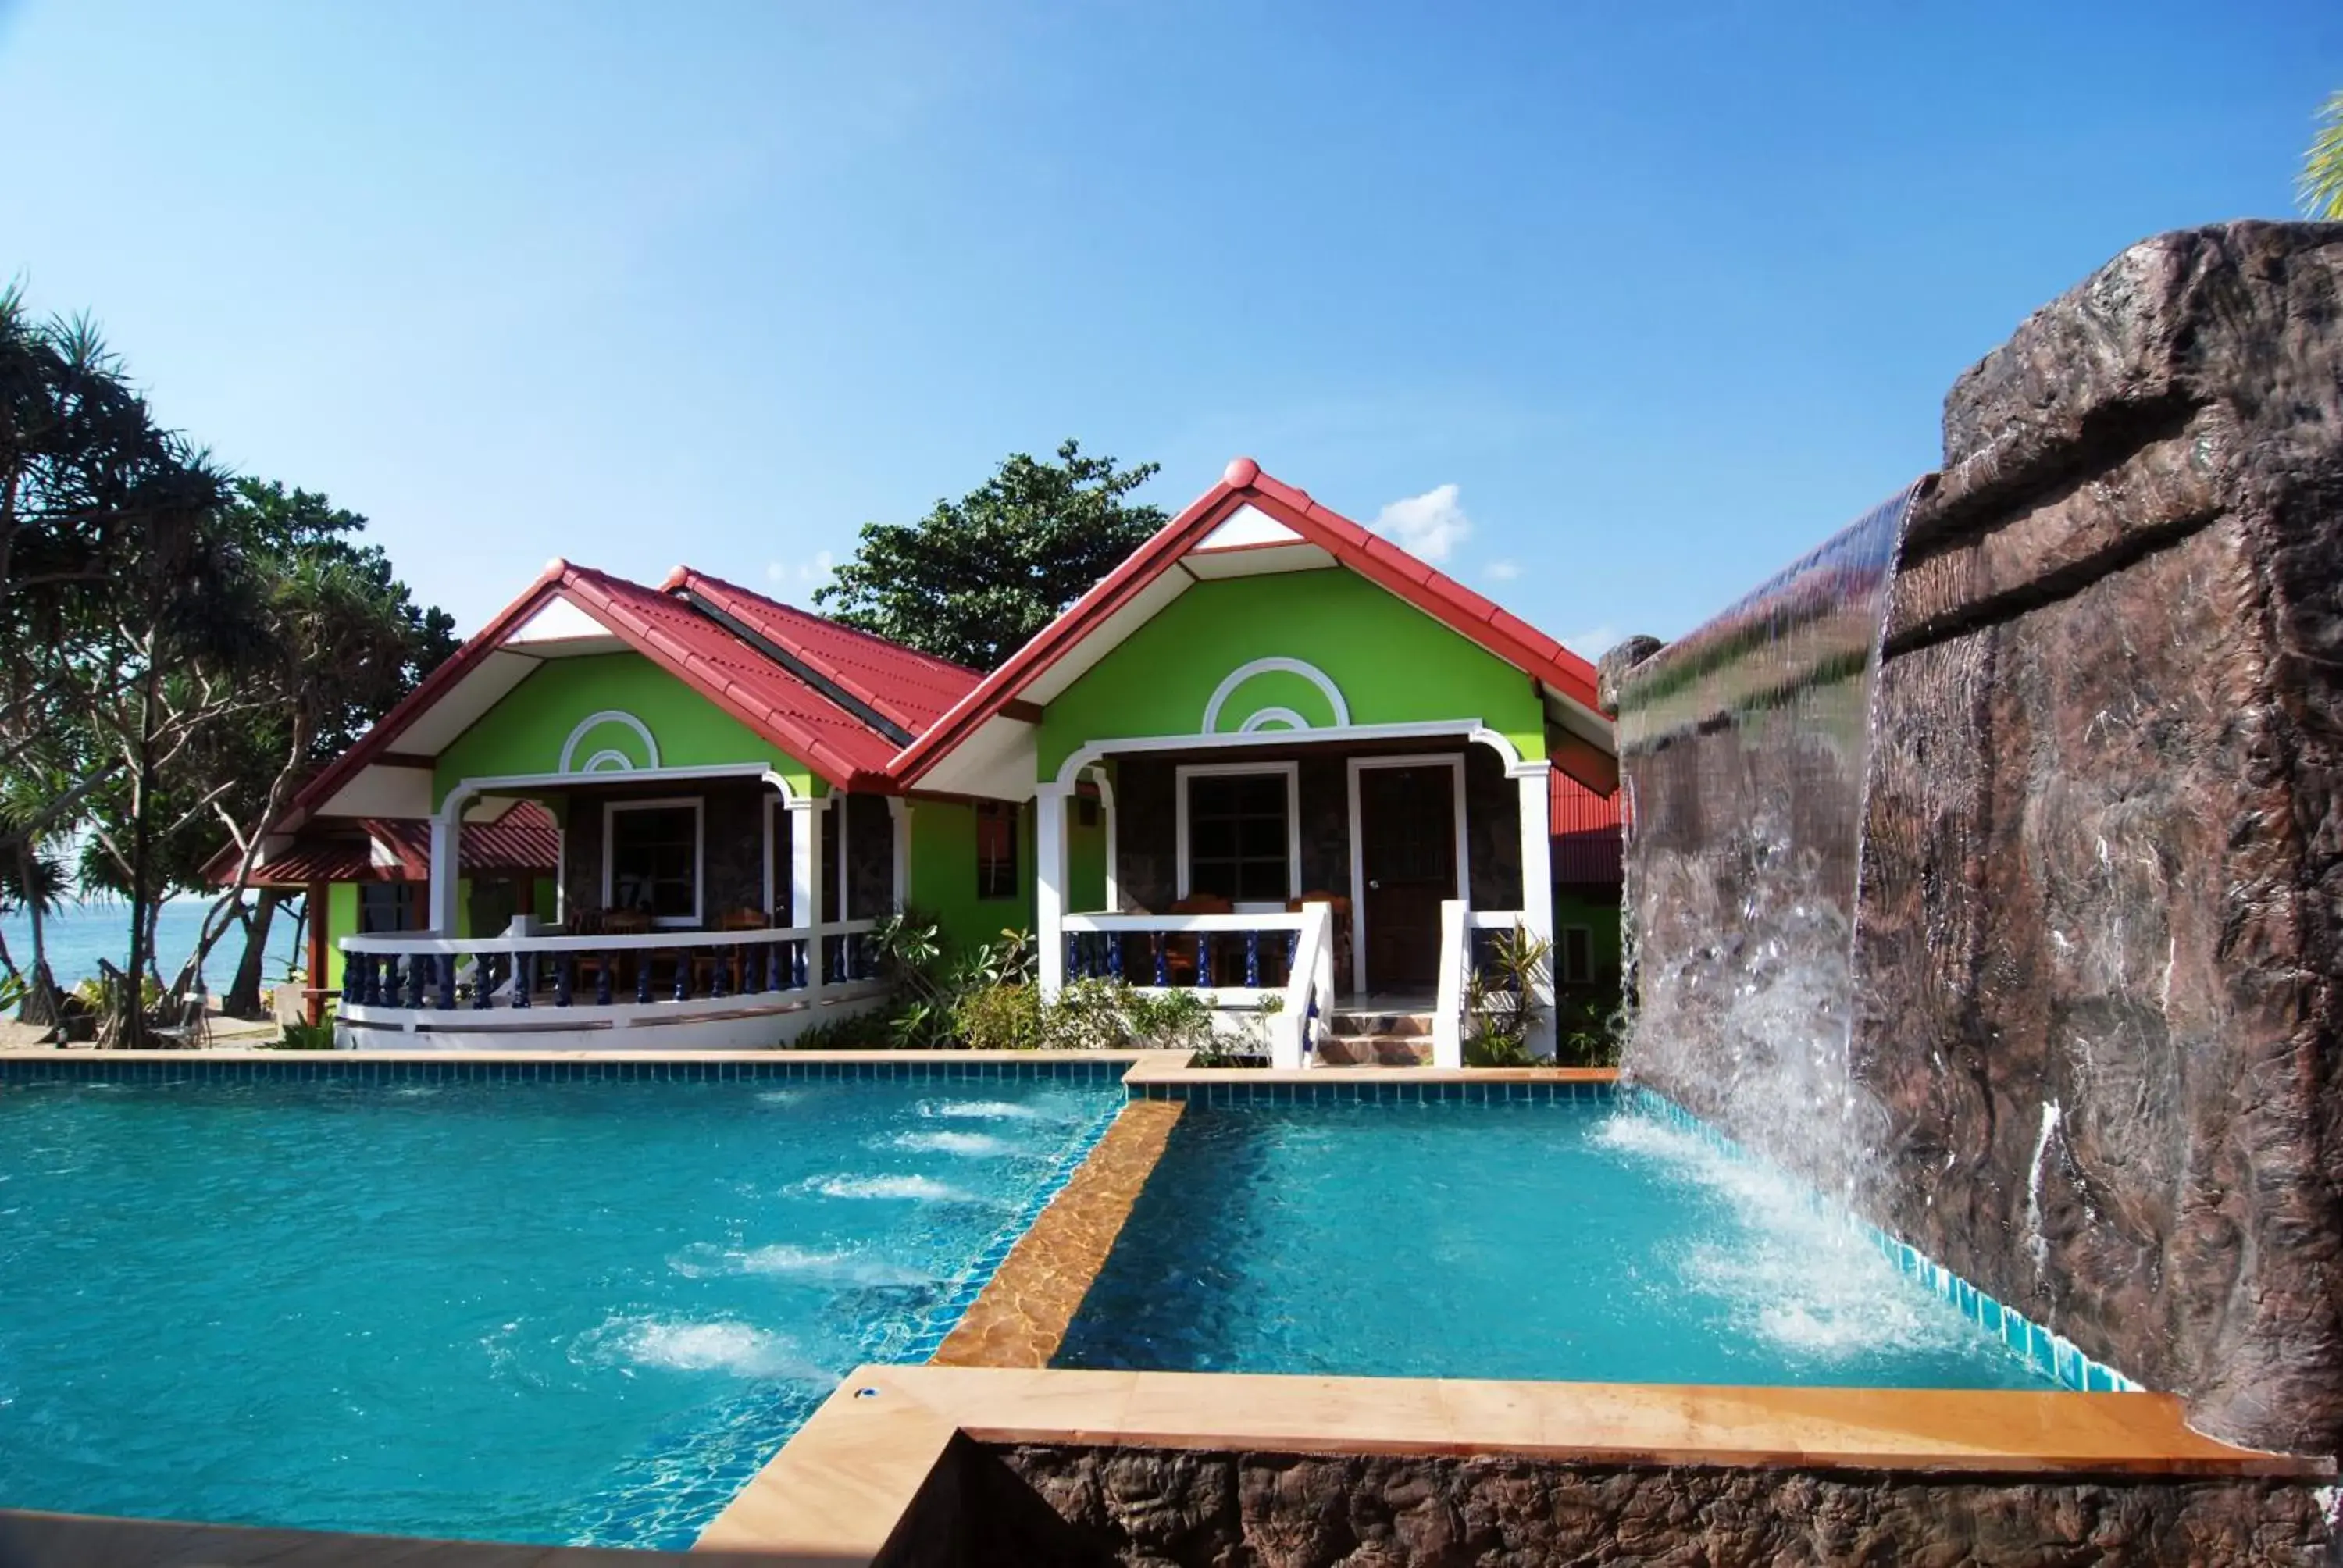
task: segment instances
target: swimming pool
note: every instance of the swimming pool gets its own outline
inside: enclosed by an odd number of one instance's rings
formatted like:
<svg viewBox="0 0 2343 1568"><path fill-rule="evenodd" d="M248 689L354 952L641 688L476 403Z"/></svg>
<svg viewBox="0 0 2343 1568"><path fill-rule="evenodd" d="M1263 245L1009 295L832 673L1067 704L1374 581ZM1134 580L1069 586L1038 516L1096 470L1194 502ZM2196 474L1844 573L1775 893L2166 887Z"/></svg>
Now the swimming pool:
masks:
<svg viewBox="0 0 2343 1568"><path fill-rule="evenodd" d="M0 1506L521 1541L684 1546L850 1368L864 1361L921 1360L1121 1105L1120 1062L962 1077L907 1070L852 1079L781 1061L754 1076L692 1078L681 1065L638 1073L412 1070L290 1063L110 1081L0 1081Z"/></svg>
<svg viewBox="0 0 2343 1568"><path fill-rule="evenodd" d="M1789 1180L1660 1117L1622 1109L1608 1096L1531 1101L1274 1104L1260 1098L1189 1105L1053 1362L1058 1367L1686 1383L1995 1388L2050 1386L2023 1358L1911 1282L1845 1221L1827 1217Z"/></svg>

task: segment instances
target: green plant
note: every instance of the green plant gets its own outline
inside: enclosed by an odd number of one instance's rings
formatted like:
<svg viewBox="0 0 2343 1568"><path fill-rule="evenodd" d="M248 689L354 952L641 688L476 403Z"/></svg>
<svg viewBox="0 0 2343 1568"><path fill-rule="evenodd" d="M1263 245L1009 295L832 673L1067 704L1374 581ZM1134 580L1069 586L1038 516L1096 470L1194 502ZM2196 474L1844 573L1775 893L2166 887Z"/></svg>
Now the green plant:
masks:
<svg viewBox="0 0 2343 1568"><path fill-rule="evenodd" d="M960 1042L970 1049L990 1050L1029 1050L1040 1048L1044 1039L1043 1011L1038 989L1027 982L1011 982L975 987L960 999L953 1009L952 1024Z"/></svg>
<svg viewBox="0 0 2343 1568"><path fill-rule="evenodd" d="M1152 994L1133 991L1130 1005L1131 1033L1139 1043L1151 1047L1207 1053L1215 1049L1214 1012L1210 1003L1191 990L1181 989Z"/></svg>
<svg viewBox="0 0 2343 1568"><path fill-rule="evenodd" d="M883 1007L836 1017L813 1024L789 1042L789 1049L803 1050L862 1050L889 1049L898 1043L896 1036L897 1014L893 1010Z"/></svg>
<svg viewBox="0 0 2343 1568"><path fill-rule="evenodd" d="M335 1049L334 1026L329 1020L315 1024L296 1020L283 1024L280 1039L267 1048L283 1050L330 1050Z"/></svg>
<svg viewBox="0 0 2343 1568"><path fill-rule="evenodd" d="M1467 978L1464 993L1465 1020L1463 1056L1467 1065L1480 1067L1524 1066L1531 1061L1527 1043L1544 1010L1540 997L1547 980L1552 945L1549 940L1533 935L1519 925L1493 938L1485 961L1475 964Z"/></svg>

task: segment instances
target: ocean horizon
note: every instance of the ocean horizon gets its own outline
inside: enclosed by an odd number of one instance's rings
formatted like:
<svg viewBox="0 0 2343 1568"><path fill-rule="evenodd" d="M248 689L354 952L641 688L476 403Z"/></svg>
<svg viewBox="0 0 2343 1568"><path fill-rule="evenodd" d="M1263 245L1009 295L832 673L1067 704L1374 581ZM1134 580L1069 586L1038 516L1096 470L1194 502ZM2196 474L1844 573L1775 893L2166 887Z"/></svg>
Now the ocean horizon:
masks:
<svg viewBox="0 0 2343 1568"><path fill-rule="evenodd" d="M103 899L75 901L43 920L43 934L48 961L57 983L65 989L97 974L101 958L119 966L126 962L129 948L129 905L122 900ZM165 903L156 920L157 968L167 982L194 950L211 899L186 894ZM296 959L294 911L280 906L271 924L262 978L263 987L283 981ZM233 980L246 943L239 931L222 938L205 966L204 978L210 991L223 991ZM31 922L23 911L0 916L0 938L5 938L9 955L21 970L31 963Z"/></svg>

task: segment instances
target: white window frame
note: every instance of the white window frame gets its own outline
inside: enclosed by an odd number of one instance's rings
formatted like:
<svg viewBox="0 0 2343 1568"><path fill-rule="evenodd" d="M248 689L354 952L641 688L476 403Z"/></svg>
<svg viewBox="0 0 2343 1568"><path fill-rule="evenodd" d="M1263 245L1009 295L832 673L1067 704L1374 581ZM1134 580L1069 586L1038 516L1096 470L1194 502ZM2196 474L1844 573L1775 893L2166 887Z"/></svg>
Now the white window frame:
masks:
<svg viewBox="0 0 2343 1568"><path fill-rule="evenodd" d="M1353 985L1361 994L1368 991L1366 935L1369 920L1363 860L1361 775L1369 769L1446 767L1451 769L1456 886L1452 897L1469 901L1471 886L1468 823L1465 797L1465 758L1463 752L1353 757L1348 759L1348 830L1353 933Z"/></svg>
<svg viewBox="0 0 2343 1568"><path fill-rule="evenodd" d="M1185 899L1192 895L1190 779L1197 777L1280 776L1284 779L1288 821L1288 887L1285 900L1272 902L1254 900L1234 903L1234 910L1244 913L1282 912L1302 889L1298 762L1289 761L1183 764L1175 768L1176 833L1176 897Z"/></svg>
<svg viewBox="0 0 2343 1568"><path fill-rule="evenodd" d="M1554 967L1557 982L1564 984L1592 984L1594 977L1593 927L1583 924L1571 924L1557 929ZM1585 964L1583 971L1575 973L1568 972L1564 962L1570 952L1570 940L1574 933L1583 938Z"/></svg>
<svg viewBox="0 0 2343 1568"><path fill-rule="evenodd" d="M696 928L704 924L705 900L705 797L679 797L608 801L605 802L601 867L601 905L608 911L614 894L614 830L617 815L625 811L690 808L694 817L693 912L689 916L654 916L654 926L670 929Z"/></svg>

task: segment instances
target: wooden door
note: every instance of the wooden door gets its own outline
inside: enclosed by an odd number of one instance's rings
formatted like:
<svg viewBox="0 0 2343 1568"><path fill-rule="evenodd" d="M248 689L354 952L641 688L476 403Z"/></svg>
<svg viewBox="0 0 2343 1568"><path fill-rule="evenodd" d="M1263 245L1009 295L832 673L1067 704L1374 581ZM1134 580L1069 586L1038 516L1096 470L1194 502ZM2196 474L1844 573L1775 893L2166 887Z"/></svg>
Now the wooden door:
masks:
<svg viewBox="0 0 2343 1568"><path fill-rule="evenodd" d="M1430 990L1436 982L1442 901L1457 895L1454 776L1447 763L1362 769L1359 772L1362 897L1366 983L1370 991Z"/></svg>

